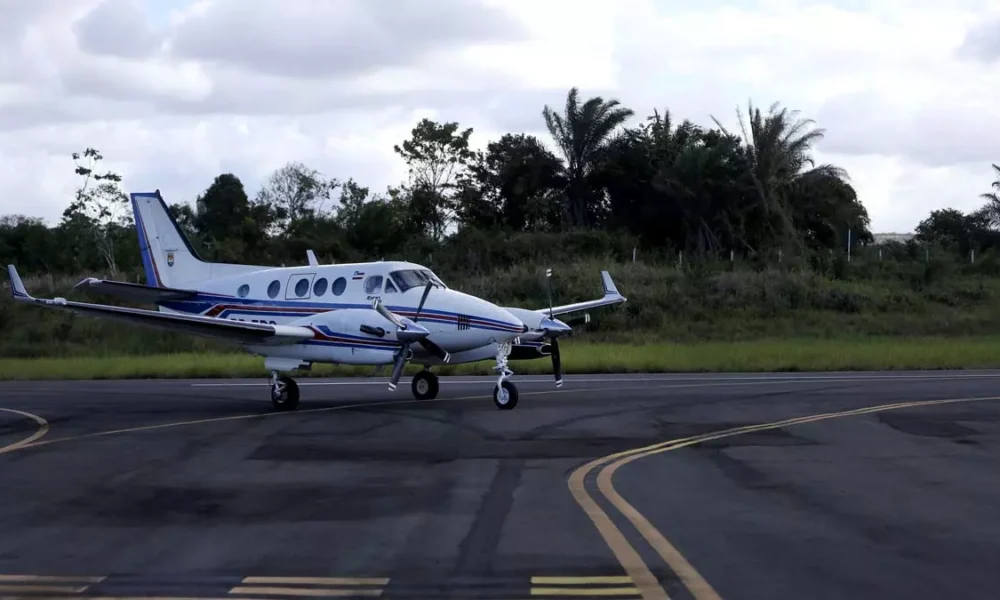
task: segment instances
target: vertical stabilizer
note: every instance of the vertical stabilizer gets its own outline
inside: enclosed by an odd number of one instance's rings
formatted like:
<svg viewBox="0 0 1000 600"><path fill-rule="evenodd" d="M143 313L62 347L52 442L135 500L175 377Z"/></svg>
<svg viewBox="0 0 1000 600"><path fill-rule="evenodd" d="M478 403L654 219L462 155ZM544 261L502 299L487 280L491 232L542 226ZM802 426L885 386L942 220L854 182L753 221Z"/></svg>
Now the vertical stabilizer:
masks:
<svg viewBox="0 0 1000 600"><path fill-rule="evenodd" d="M139 244L147 285L161 287L180 287L208 279L211 275L211 264L202 260L181 230L158 191L149 193L134 193L130 195L134 213Z"/></svg>

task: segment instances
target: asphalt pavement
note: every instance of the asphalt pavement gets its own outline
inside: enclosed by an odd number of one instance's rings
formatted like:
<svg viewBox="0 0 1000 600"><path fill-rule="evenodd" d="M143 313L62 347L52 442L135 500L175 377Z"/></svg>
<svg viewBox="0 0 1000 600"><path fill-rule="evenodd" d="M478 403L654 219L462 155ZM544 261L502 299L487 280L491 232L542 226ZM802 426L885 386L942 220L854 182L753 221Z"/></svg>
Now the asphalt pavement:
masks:
<svg viewBox="0 0 1000 600"><path fill-rule="evenodd" d="M0 382L0 597L316 598L327 597L438 598L897 598L994 598L1000 589L1000 371L900 373L570 376L558 390L550 377L514 377L521 399L515 410L498 410L491 401L492 378L443 377L437 400L413 400L407 379L392 393L383 379L300 380L301 404L297 412L272 412L265 380L30 382Z"/></svg>

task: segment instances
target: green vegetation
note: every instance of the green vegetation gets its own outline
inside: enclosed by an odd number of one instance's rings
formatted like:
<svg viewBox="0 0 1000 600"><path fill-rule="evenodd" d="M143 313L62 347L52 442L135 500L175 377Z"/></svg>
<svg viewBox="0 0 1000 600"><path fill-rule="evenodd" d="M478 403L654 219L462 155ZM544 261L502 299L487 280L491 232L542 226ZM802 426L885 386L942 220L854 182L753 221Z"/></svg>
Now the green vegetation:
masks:
<svg viewBox="0 0 1000 600"><path fill-rule="evenodd" d="M167 198L178 221L206 259L272 265L304 263L306 249L314 249L321 261L341 262L401 258L430 265L450 286L509 305L542 307L544 268L554 267L556 302L570 302L599 296L599 270L609 268L628 304L592 312L593 321L563 346L565 371L927 368L1000 365L1000 353L993 352L1000 329L1000 170L982 209L966 214L948 208L932 212L907 243L873 243L867 212L841 168L811 163L811 149L823 133L791 111L775 106L765 113L752 106L741 117L741 134L680 122L666 110L634 124L632 110L604 98L583 99L572 89L560 111L547 107L539 114L551 139L508 133L477 152L470 147L471 129L422 119L395 149L410 168L409 180L378 194L352 179L329 178L295 161L278 169L251 198L235 173L220 174L197 199ZM5 294L0 302L0 377L261 375L261 362L217 342L17 305ZM55 226L22 216L0 217L0 262L17 264L30 291L47 296L81 297L71 286L88 275L143 282L134 226L118 174L100 171L101 153L91 148L73 157L82 185ZM550 372L549 360L517 364L516 372ZM461 372L488 372L489 364L456 368ZM346 372L319 367L317 373Z"/></svg>
<svg viewBox="0 0 1000 600"><path fill-rule="evenodd" d="M973 339L919 338L836 340L762 340L743 342L711 342L691 344L666 344L628 345L589 343L566 344L563 352L564 370L567 374L604 373L807 371L952 369L996 367L1000 353L1000 336ZM147 356L8 359L0 362L0 379L97 379L243 377L262 379L260 358L242 354L173 353ZM316 365L306 376L387 376L389 368L379 371L371 367ZM437 373L445 375L492 375L491 364L484 362L438 368ZM551 374L551 364L546 360L511 361L517 375ZM410 364L405 372L414 373L417 369Z"/></svg>

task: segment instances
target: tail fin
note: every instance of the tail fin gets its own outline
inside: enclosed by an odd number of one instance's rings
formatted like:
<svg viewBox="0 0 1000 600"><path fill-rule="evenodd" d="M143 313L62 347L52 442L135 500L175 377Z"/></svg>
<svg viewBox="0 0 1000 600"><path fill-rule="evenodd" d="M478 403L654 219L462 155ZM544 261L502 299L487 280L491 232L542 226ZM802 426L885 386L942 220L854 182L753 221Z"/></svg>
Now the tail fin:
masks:
<svg viewBox="0 0 1000 600"><path fill-rule="evenodd" d="M130 194L147 286L177 288L190 287L214 277L223 277L263 269L268 267L207 262L200 257L182 231L158 191Z"/></svg>
<svg viewBox="0 0 1000 600"><path fill-rule="evenodd" d="M158 287L171 287L204 280L210 278L210 264L201 259L179 227L161 196L158 190L151 193L131 193L131 197L140 249L147 285Z"/></svg>

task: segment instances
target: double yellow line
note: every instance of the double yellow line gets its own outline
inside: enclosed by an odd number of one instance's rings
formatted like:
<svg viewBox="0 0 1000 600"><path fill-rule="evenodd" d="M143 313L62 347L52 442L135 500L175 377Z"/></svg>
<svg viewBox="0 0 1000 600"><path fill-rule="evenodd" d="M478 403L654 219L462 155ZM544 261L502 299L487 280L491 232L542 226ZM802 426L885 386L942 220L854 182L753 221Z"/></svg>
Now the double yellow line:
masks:
<svg viewBox="0 0 1000 600"><path fill-rule="evenodd" d="M573 472L568 482L571 493L592 521L619 562L634 582L644 600L669 600L669 596L635 549L605 511L601 508L586 489L586 478L594 469L599 469L596 480L598 490L636 529L678 577L697 600L721 600L720 596L674 546L637 510L615 490L611 479L619 468L638 459L712 440L761 431L832 419L917 407L996 400L1000 400L1000 396L988 397L958 398L894 403L800 417L767 423L726 429L690 437L675 439L606 456L587 463Z"/></svg>

